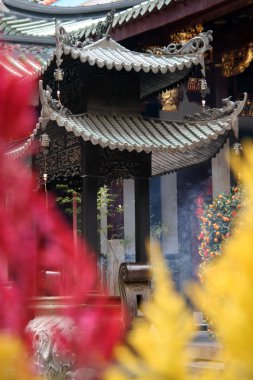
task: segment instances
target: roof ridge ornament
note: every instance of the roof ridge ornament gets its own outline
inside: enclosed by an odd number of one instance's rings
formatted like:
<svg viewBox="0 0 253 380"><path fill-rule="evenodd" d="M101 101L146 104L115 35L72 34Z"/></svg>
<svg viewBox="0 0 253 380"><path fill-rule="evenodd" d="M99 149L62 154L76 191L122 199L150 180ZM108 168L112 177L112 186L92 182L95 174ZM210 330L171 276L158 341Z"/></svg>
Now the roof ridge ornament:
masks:
<svg viewBox="0 0 253 380"><path fill-rule="evenodd" d="M200 56L200 63L202 67L201 71L204 78L205 76L205 67L204 58L203 54L207 51L212 49L212 47L209 43L213 41L213 35L212 37L213 31L209 30L206 32L202 32L185 43L172 43L165 47L155 47L154 49L146 51L149 53L166 55L168 56L173 55L194 54L198 53Z"/></svg>
<svg viewBox="0 0 253 380"><path fill-rule="evenodd" d="M210 109L203 108L203 112L195 113L191 115L186 115L185 114L184 119L188 121L195 121L214 120L219 119L235 114L235 116L238 116L242 110L246 102L247 98L247 93L244 93L244 97L242 101L232 101L230 95L228 98L222 99L223 107L221 108L208 108Z"/></svg>
<svg viewBox="0 0 253 380"><path fill-rule="evenodd" d="M41 118L44 121L48 120L52 111L56 111L62 115L72 115L71 111L67 108L63 106L60 100L54 99L52 96L52 90L47 84L46 89L45 91L43 88L43 83L41 79L39 82L39 92L41 104L42 105Z"/></svg>
<svg viewBox="0 0 253 380"><path fill-rule="evenodd" d="M110 38L110 33L112 29L113 22L115 13L115 9L111 9L111 11L107 13L106 17L104 21L99 21L96 27L96 31L95 33L99 38L103 38L104 37L108 39Z"/></svg>
<svg viewBox="0 0 253 380"><path fill-rule="evenodd" d="M196 53L203 53L208 50L209 50L213 49L209 42L213 41L213 37L212 35L213 31L209 30L209 31L200 33L187 42L185 43L172 43L170 44L166 47L156 47L152 50L148 50L147 52L152 53L159 53L165 55L173 55L177 54L178 55Z"/></svg>
<svg viewBox="0 0 253 380"><path fill-rule="evenodd" d="M95 41L91 38L87 38L83 41L81 41L75 36L67 32L65 28L61 25L59 20L57 20L55 25L56 31L56 47L61 45L61 49L64 44L69 46L81 48L91 44Z"/></svg>
<svg viewBox="0 0 253 380"><path fill-rule="evenodd" d="M56 57L56 64L58 68L59 68L64 59L61 59L61 57L63 53L63 45L65 37L64 30L65 32L64 28L61 27L60 22L61 21L57 20L55 22L55 29L56 47L55 55Z"/></svg>

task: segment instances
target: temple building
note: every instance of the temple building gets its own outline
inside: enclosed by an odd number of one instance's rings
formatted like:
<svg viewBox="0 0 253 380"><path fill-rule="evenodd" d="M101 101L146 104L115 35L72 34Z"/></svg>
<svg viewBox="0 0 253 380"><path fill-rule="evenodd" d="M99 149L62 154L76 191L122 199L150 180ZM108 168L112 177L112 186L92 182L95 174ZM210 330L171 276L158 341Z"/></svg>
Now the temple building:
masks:
<svg viewBox="0 0 253 380"><path fill-rule="evenodd" d="M114 3L115 11L107 15L108 3L98 7L72 8L50 7L32 3L5 0L0 26L3 32L4 53L1 53L0 64L10 68L15 76L36 65L35 76L43 74L40 92L41 114L38 124L28 141L10 152L17 158L27 150L32 140L46 133L50 139L47 156L42 153L34 158L42 180L45 173L50 188L66 177L74 187L82 188L82 198L90 200L82 203L82 231L96 251L99 245L96 229L96 197L97 187L122 177L122 205L124 209L124 232L112 241L103 248L111 259L108 268L112 294L118 265L122 261L146 261L144 241L152 229L157 229L168 264L174 273L176 283L181 289L186 281L194 276L198 262L197 244L198 224L197 214L204 201L222 192L228 192L233 181L225 156L230 146L244 135L252 135L252 31L249 27L252 21L253 7L246 1L211 1L203 5L200 1L180 2L170 0ZM57 44L55 52L55 23L54 18L62 21L57 33ZM202 30L213 30L212 51L210 47L210 34ZM125 248L119 241L129 240ZM244 97L243 92L249 92L248 100ZM231 100L244 98L244 103Z"/></svg>

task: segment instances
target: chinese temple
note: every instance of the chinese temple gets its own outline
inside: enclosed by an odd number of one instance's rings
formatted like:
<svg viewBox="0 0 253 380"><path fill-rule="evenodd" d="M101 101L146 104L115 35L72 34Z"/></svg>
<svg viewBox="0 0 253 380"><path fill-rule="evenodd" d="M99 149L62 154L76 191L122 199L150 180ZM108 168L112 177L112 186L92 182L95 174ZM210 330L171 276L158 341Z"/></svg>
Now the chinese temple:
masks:
<svg viewBox="0 0 253 380"><path fill-rule="evenodd" d="M207 162L220 151L230 135L237 132L237 119L246 101L234 102L226 98L222 108L208 109L201 107L199 112L178 120L161 119L145 116L142 105L144 101L160 94L168 88L176 88L193 74L198 76L205 95L206 88L204 54L211 48L212 32L201 33L184 44L171 44L164 48L157 48L148 53L134 52L122 46L109 36L113 19L102 30L103 36L95 42L90 39L79 41L69 36L62 26L56 23L56 50L44 73L40 88L41 116L33 133L26 143L12 152L12 156L19 156L27 149L34 138L47 138L50 142L48 149L36 155L35 162L40 178L46 175L47 184L52 188L65 179L74 186L81 186L82 198L82 231L86 239L94 250L99 250L97 227L97 195L98 187L107 182L119 178L133 181L135 209L133 223L135 227L134 261L139 262L146 262L145 240L150 234L150 177L173 173L183 169L190 171L192 167Z"/></svg>
<svg viewBox="0 0 253 380"><path fill-rule="evenodd" d="M48 186L53 188L60 178L69 178L74 186L82 186L83 192L94 196L83 208L83 215L94 215L87 225L83 217L83 231L93 248L98 246L95 230L95 192L97 186L111 181L116 178L123 178L122 201L125 208L124 223L124 236L130 237L133 243L125 251L122 260L145 261L144 239L149 233L151 215L151 228L157 224L168 226L168 231L162 230L160 236L164 253L179 286L194 275L197 263L197 237L198 229L197 214L204 200L222 192L229 191L232 179L225 158L227 150L234 143L233 130L239 138L252 135L252 31L250 27L253 15L252 3L245 1L194 1L151 0L143 2L113 2L115 10L109 30L106 22L111 16L105 16L112 6L107 4L96 7L51 7L32 2L5 0L0 25L6 51L0 63L19 73L18 63L27 70L33 64L37 65L36 75L43 74L40 96L42 109L39 123L27 143L12 151L13 155L18 156L27 149L32 139L45 133L50 137L49 154L36 156L36 163L42 178L46 162ZM55 46L55 22L53 18L60 20L61 26L55 56L51 56ZM242 104L228 99L231 94L233 99L242 99L245 91L250 95L242 112ZM186 50L200 33L202 44L193 50ZM213 51L209 47L209 38L201 30L213 30ZM54 74L56 69L63 70L63 81L57 81ZM15 57L12 61L12 50Z"/></svg>

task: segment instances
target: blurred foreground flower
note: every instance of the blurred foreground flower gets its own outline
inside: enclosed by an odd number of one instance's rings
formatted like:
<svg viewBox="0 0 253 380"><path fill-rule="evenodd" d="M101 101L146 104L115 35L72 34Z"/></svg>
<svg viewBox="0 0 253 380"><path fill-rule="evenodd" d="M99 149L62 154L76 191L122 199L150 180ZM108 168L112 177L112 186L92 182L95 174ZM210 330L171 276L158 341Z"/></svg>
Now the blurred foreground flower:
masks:
<svg viewBox="0 0 253 380"><path fill-rule="evenodd" d="M253 378L253 300L252 296L253 284L253 169L253 145L247 142L243 146L243 156L231 156L232 167L236 173L240 172L242 185L245 187L247 202L245 209L239 214L237 222L238 229L233 232L232 236L223 246L223 255L212 262L206 273L206 280L203 285L203 289L195 288L192 294L192 298L211 320L219 340L223 345L224 369L223 377L220 374L219 378L230 379L241 379L248 380Z"/></svg>
<svg viewBox="0 0 253 380"><path fill-rule="evenodd" d="M1 68L0 73L1 80L0 83L0 138L2 143L6 141L10 142L22 138L27 138L35 124L35 114L32 110L31 104L32 102L32 98L35 94L35 83L30 78L21 80L14 76L11 76L8 72Z"/></svg>
<svg viewBox="0 0 253 380"><path fill-rule="evenodd" d="M26 348L24 344L21 339L8 335L0 335L0 380L43 380L34 373L34 372L32 363Z"/></svg>
<svg viewBox="0 0 253 380"><path fill-rule="evenodd" d="M23 88L16 79L12 79L4 70L0 69L1 82L0 87L0 175L1 179L0 196L0 295L1 299L0 312L0 333L8 334L8 340L4 335L0 335L0 346L3 352L9 348L15 352L20 351L20 358L25 358L24 343L28 349L31 337L25 335L25 328L34 315L34 311L31 307L31 298L39 296L60 296L67 297L68 301L65 308L55 310L55 315L59 314L72 320L75 326L75 334L67 340L62 331L58 331L54 328L52 332L58 345L59 353L69 351L75 359L75 366L101 367L110 357L112 349L122 335L122 326L120 310L109 309L105 298L94 298L92 306L87 308L87 295L94 291L97 281L97 270L95 256L84 243L79 241L74 250L72 232L56 208L54 199L46 200L45 193L37 188L36 180L32 174L21 161L12 159L5 153L10 141L23 137L31 130L31 125L34 118L34 114L30 106L31 87L29 83ZM56 282L51 290L51 294L46 294L41 280L41 274L50 271L60 274L60 281ZM13 379L25 379L22 368L17 365L13 365ZM9 371L9 364L3 360L0 364L0 380L5 379L1 374Z"/></svg>
<svg viewBox="0 0 253 380"><path fill-rule="evenodd" d="M191 339L194 331L193 325L193 321L182 299L176 293L162 257L158 244L152 242L150 250L151 261L153 270L154 288L152 300L148 303L143 305L144 321L134 325L127 338L127 345L116 347L115 354L117 363L109 369L105 377L106 380L125 380L129 379L150 380L166 379L170 380L175 379L179 380L187 378L187 365L190 359L188 350L186 346Z"/></svg>

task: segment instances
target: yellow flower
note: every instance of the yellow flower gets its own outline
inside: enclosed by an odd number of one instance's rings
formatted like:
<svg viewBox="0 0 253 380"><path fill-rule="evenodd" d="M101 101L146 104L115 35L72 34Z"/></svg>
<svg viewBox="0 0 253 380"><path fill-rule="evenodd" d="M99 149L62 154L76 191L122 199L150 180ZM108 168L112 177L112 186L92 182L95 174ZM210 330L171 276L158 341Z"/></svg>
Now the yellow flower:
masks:
<svg viewBox="0 0 253 380"><path fill-rule="evenodd" d="M168 273L159 248L157 244L151 243L151 259L153 271L154 285L153 297L151 301L143 306L143 313L146 319L141 323L136 324L126 340L132 349L126 346L121 346L116 349L115 353L118 364L109 369L105 376L105 380L123 380L132 379L145 380L170 379L182 380L188 379L187 372L187 363L189 363L189 354L186 346L193 334L193 321L183 301L176 293Z"/></svg>
<svg viewBox="0 0 253 380"><path fill-rule="evenodd" d="M253 149L252 145L246 144L243 148L243 157L232 157L232 162L234 170L241 173L241 181L245 186L247 202L247 206L239 216L236 223L240 225L240 233L233 232L232 236L222 247L222 255L207 268L205 275L205 282L202 290L196 287L193 294L193 298L203 310L214 326L217 336L223 347L223 353L225 369L223 375L219 375L219 379L241 379L248 380L253 379L253 300L252 296L253 286L253 217Z"/></svg>
<svg viewBox="0 0 253 380"><path fill-rule="evenodd" d="M25 346L22 341L18 337L14 337L10 335L0 334L0 380L37 380L42 379L35 375L32 369L31 359L29 356Z"/></svg>

